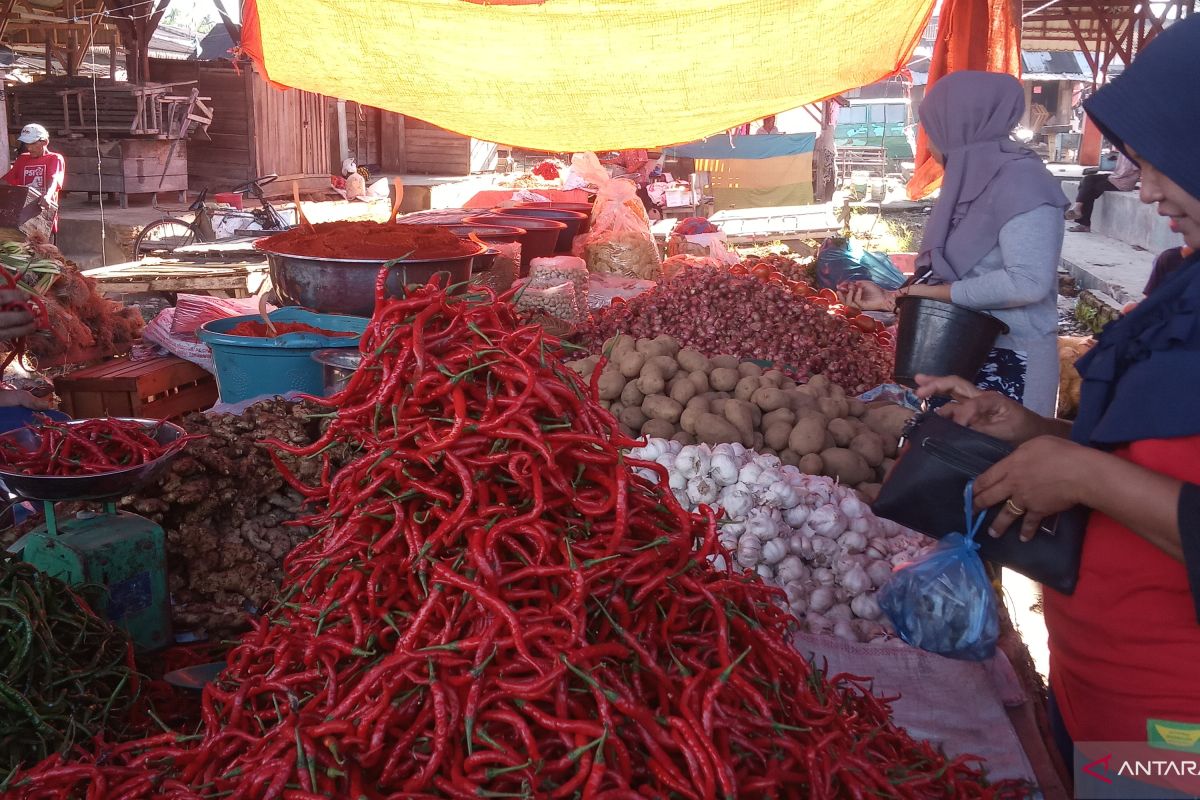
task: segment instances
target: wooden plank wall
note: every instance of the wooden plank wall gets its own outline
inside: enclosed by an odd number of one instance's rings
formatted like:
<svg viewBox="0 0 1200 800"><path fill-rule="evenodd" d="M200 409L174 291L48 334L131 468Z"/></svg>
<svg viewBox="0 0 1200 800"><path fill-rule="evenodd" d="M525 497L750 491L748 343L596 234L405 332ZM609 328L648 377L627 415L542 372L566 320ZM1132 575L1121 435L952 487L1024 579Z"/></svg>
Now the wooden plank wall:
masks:
<svg viewBox="0 0 1200 800"><path fill-rule="evenodd" d="M239 73L226 61L181 61L164 59L151 61L151 73L158 81L196 80L201 96L212 98L210 106L214 109L214 119L208 130L210 141L198 134L189 140L189 175L192 190L207 188L212 192L224 191L257 176L251 150L250 121L250 81L262 81L245 68Z"/></svg>
<svg viewBox="0 0 1200 800"><path fill-rule="evenodd" d="M416 119L406 116L404 136L407 172L418 174L445 175L469 175L471 166L470 139Z"/></svg>
<svg viewBox="0 0 1200 800"><path fill-rule="evenodd" d="M281 180L322 178L326 181L335 167L330 142L327 116L325 112L327 98L313 93L292 89L283 91L272 88L256 72L250 83L252 137L255 143L255 162L259 174L277 173Z"/></svg>
<svg viewBox="0 0 1200 800"><path fill-rule="evenodd" d="M348 145L351 153L360 165L372 164L381 165L383 161L381 119L384 112L377 108L348 101L346 105ZM335 142L337 134L336 128L332 133Z"/></svg>

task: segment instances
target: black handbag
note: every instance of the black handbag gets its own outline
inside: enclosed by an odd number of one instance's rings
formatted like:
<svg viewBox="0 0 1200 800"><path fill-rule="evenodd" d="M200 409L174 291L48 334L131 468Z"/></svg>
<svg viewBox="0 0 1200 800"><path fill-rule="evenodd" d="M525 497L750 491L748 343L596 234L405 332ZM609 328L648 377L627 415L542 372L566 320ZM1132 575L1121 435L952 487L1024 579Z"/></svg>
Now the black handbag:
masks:
<svg viewBox="0 0 1200 800"><path fill-rule="evenodd" d="M930 411L913 418L905 432L901 452L871 508L875 514L937 539L964 530L962 499L966 485L1012 452L1014 448L1002 441L957 424ZM1038 532L1029 543L1019 540L1020 521L997 539L984 532L977 539L981 557L1011 569L1067 595L1072 593L1076 586L1088 511L1080 506L1044 520ZM999 505L988 510L984 528L990 526L1004 506Z"/></svg>

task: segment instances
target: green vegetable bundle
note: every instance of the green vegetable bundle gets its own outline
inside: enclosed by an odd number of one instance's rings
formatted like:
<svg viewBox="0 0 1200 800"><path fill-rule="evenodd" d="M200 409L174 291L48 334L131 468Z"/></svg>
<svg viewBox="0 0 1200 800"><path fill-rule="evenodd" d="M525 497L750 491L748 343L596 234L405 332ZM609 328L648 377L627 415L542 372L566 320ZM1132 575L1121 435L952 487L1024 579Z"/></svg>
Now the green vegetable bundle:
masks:
<svg viewBox="0 0 1200 800"><path fill-rule="evenodd" d="M61 267L57 261L34 252L24 243L13 241L0 242L0 267L12 273L18 284L35 295L42 296L46 294L61 274Z"/></svg>
<svg viewBox="0 0 1200 800"><path fill-rule="evenodd" d="M14 559L0 559L0 776L23 763L32 764L55 752L62 752L123 720L137 698L139 687L131 643L124 633L96 615L84 599L64 583Z"/></svg>

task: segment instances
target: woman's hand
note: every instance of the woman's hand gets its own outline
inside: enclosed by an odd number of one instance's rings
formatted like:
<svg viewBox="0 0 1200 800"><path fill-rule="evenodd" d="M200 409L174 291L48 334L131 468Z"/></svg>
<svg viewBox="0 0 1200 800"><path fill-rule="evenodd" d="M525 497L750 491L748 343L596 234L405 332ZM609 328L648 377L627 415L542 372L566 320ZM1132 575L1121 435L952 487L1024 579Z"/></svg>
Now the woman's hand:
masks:
<svg viewBox="0 0 1200 800"><path fill-rule="evenodd" d="M957 376L933 377L919 374L916 379L918 385L917 396L925 400L936 396L949 397L955 401L938 409L939 414L959 424L1013 444L1020 444L1038 436L1057 434L1065 435L1069 428L1042 417L1002 394L984 391Z"/></svg>
<svg viewBox="0 0 1200 800"><path fill-rule="evenodd" d="M1069 509L1083 502L1097 451L1057 437L1040 436L1023 444L1011 455L998 463L975 480L974 500L977 511L1002 504L1002 510L988 531L992 537L1000 537L1019 520L1021 524L1020 539L1025 542L1033 538L1045 518Z"/></svg>
<svg viewBox="0 0 1200 800"><path fill-rule="evenodd" d="M936 397L949 397L956 401L963 402L984 394L984 390L958 376L934 376L919 374L914 377L918 386L915 393L919 398L927 400Z"/></svg>
<svg viewBox="0 0 1200 800"><path fill-rule="evenodd" d="M895 307L895 293L887 291L873 282L867 281L852 281L839 284L838 289L842 296L842 300L845 305L865 311L893 311Z"/></svg>
<svg viewBox="0 0 1200 800"><path fill-rule="evenodd" d="M36 330L37 325L35 317L27 310L16 310L12 311L0 311L0 341L6 341L22 337L32 333ZM23 303L28 299L28 295L19 289L12 289L8 290L0 290L0 306L11 304Z"/></svg>

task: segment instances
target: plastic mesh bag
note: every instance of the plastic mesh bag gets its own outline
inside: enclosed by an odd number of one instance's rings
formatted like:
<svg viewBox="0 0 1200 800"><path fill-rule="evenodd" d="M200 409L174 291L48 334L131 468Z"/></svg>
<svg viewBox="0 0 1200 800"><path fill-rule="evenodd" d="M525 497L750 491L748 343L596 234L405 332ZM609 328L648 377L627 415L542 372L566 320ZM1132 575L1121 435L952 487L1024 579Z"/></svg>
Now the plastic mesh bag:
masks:
<svg viewBox="0 0 1200 800"><path fill-rule="evenodd" d="M577 174L594 182L599 187L593 208L589 233L584 240L582 251L589 270L598 273L609 273L656 281L662 272L658 249L651 232L649 219L632 180L609 178L593 153L576 155L572 168Z"/></svg>
<svg viewBox="0 0 1200 800"><path fill-rule="evenodd" d="M886 254L865 251L861 245L853 239L832 238L825 241L817 258L816 273L819 285L823 288L836 289L839 284L849 281L870 281L888 290L896 290L905 283L906 278Z"/></svg>
<svg viewBox="0 0 1200 800"><path fill-rule="evenodd" d="M587 319L586 298L582 315L576 296L575 287L570 283L565 281L554 285L537 285L527 280L521 286L514 299L514 304L518 311L528 315L541 315L551 317L572 326L582 324Z"/></svg>
<svg viewBox="0 0 1200 800"><path fill-rule="evenodd" d="M910 645L950 658L974 661L986 660L994 654L999 634L998 606L994 591L979 554L975 537L984 520L985 512L973 515L973 482L967 485L965 492L966 535L953 533L941 539L933 550L898 569L880 591L879 603L901 637Z"/></svg>
<svg viewBox="0 0 1200 800"><path fill-rule="evenodd" d="M577 313L585 319L588 313L589 274L586 264L583 259L571 256L556 256L554 257L532 259L530 263L529 282L530 287L544 287L555 286L565 282L572 285L577 306Z"/></svg>

